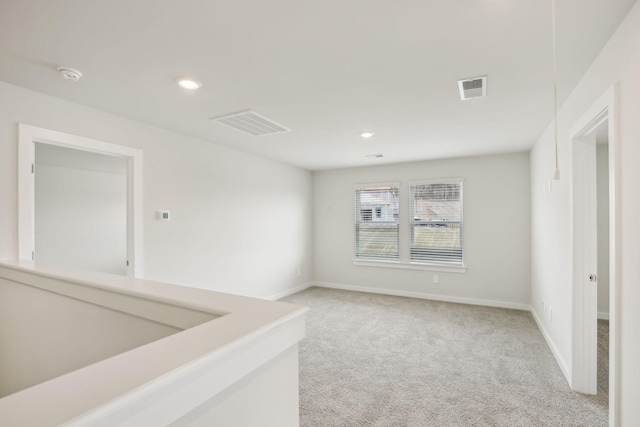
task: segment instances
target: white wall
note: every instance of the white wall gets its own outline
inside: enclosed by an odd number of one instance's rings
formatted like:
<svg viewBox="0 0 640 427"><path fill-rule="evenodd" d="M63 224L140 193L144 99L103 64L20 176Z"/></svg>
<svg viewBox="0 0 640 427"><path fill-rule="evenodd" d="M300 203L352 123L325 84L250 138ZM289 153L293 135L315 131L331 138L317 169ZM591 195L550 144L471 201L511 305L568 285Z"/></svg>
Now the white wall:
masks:
<svg viewBox="0 0 640 427"><path fill-rule="evenodd" d="M0 279L0 341L2 349L0 353L0 397L2 397L67 373L180 331L180 329L88 303L4 279Z"/></svg>
<svg viewBox="0 0 640 427"><path fill-rule="evenodd" d="M298 348L296 345L253 372L251 376L243 379L212 399L206 402L188 414L172 423L170 427L199 427L222 426L244 427L267 426L290 427L299 426Z"/></svg>
<svg viewBox="0 0 640 427"><path fill-rule="evenodd" d="M503 306L526 307L529 303L529 243L530 239L529 208L529 157L526 153L397 164L314 172L314 278L316 283L383 290L471 302L496 303ZM464 177L464 243L466 274L358 266L354 266L353 195L353 184L400 181L401 185L401 218L409 217L402 200L408 200L408 180ZM408 232L401 221L401 245L408 246ZM439 274L439 284L432 284L432 274Z"/></svg>
<svg viewBox="0 0 640 427"><path fill-rule="evenodd" d="M35 187L35 261L51 265L58 265L108 273L126 275L127 247L127 163L126 159L37 143L35 153L36 158Z"/></svg>
<svg viewBox="0 0 640 427"><path fill-rule="evenodd" d="M640 180L640 119L640 48L640 2L636 4L601 52L560 110L558 128L560 137L559 155L562 180L555 181L552 193L544 193L544 182L554 174L554 143L551 123L531 152L532 239L532 283L531 296L532 306L562 359L567 363L571 361L571 277L569 155L569 129L614 83L619 82L619 141L621 208L620 217L621 251L620 340L620 378L621 418L623 426L636 425L640 417L640 370L636 367L640 356L640 342L637 331L640 320L640 288L637 281L640 276L640 222L640 193L637 186ZM553 322L542 315L542 299L553 308Z"/></svg>
<svg viewBox="0 0 640 427"><path fill-rule="evenodd" d="M0 81L0 200L0 259L11 259L17 257L17 123L24 123L143 150L144 190L144 262L146 278L233 293L262 297L274 295L311 281L311 172L158 128L4 83ZM171 211L171 222L156 222L155 212L160 209Z"/></svg>
<svg viewBox="0 0 640 427"><path fill-rule="evenodd" d="M598 251L597 255L598 261L597 270L598 302L597 300L599 317L606 318L609 313L609 208L609 188L608 145L605 144L596 146L596 152L597 206L597 233Z"/></svg>

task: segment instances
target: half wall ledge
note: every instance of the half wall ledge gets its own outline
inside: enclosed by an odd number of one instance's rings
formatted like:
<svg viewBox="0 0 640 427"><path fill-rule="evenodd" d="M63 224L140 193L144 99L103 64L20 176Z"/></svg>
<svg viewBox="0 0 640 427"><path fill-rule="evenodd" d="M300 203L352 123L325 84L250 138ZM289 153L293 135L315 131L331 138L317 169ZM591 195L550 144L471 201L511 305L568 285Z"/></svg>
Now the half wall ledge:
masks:
<svg viewBox="0 0 640 427"><path fill-rule="evenodd" d="M167 426L253 425L298 426L298 342L305 336L305 307L114 275L82 272L38 266L34 262L18 261L0 261L0 304L16 303L16 295L30 295L26 308L0 309L0 377L5 378L5 373L22 374L14 367L31 359L37 369L23 371L29 376L58 357L72 369L54 377L57 367L45 374L43 383L31 384L33 378L15 380L18 390L0 389L0 426ZM88 356L82 355L85 342L93 342ZM108 344L112 342L127 350L116 353ZM22 362L16 350L30 349ZM49 323L46 316L57 311L60 315ZM60 308L48 303L53 300L62 302ZM83 342L68 344L77 335ZM106 355L103 360L96 347ZM90 328L96 325L96 331L93 335ZM34 326L43 330L27 330Z"/></svg>

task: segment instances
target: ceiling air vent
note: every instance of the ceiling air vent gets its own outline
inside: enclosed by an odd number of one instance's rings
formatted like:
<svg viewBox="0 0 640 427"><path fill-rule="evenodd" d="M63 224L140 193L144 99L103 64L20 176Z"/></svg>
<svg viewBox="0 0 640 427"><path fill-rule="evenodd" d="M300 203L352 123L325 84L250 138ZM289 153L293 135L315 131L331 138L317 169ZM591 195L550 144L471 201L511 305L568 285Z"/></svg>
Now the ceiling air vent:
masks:
<svg viewBox="0 0 640 427"><path fill-rule="evenodd" d="M487 76L482 76L469 79L458 80L458 84L460 93L461 100L467 100L486 96Z"/></svg>
<svg viewBox="0 0 640 427"><path fill-rule="evenodd" d="M272 134L288 132L291 130L253 111L248 110L224 116L212 118L217 122L253 136L262 136Z"/></svg>

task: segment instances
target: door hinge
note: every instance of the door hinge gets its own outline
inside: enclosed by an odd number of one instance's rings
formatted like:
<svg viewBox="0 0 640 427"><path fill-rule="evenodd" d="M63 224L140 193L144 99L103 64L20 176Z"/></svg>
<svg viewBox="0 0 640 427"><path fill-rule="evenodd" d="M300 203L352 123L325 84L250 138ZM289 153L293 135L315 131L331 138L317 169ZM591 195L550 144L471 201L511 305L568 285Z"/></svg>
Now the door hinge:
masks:
<svg viewBox="0 0 640 427"><path fill-rule="evenodd" d="M126 266L129 266L129 260L126 261Z"/></svg>
<svg viewBox="0 0 640 427"><path fill-rule="evenodd" d="M35 165L36 164L32 163L31 172L33 175L35 172Z"/></svg>
<svg viewBox="0 0 640 427"><path fill-rule="evenodd" d="M35 253L36 252L32 251L32 260L35 260Z"/></svg>

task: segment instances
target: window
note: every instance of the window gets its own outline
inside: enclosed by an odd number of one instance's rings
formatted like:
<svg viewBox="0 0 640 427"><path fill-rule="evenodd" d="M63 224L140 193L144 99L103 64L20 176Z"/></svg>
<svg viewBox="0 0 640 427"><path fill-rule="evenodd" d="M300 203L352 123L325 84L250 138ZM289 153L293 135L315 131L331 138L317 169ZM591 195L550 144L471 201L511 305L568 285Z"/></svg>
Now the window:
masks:
<svg viewBox="0 0 640 427"><path fill-rule="evenodd" d="M389 185L371 185L357 186L354 191L355 199L355 258L364 259L397 261L399 257L399 184Z"/></svg>
<svg viewBox="0 0 640 427"><path fill-rule="evenodd" d="M410 190L410 258L411 262L435 264L448 264L463 265L463 259L463 184L461 180L410 183Z"/></svg>

